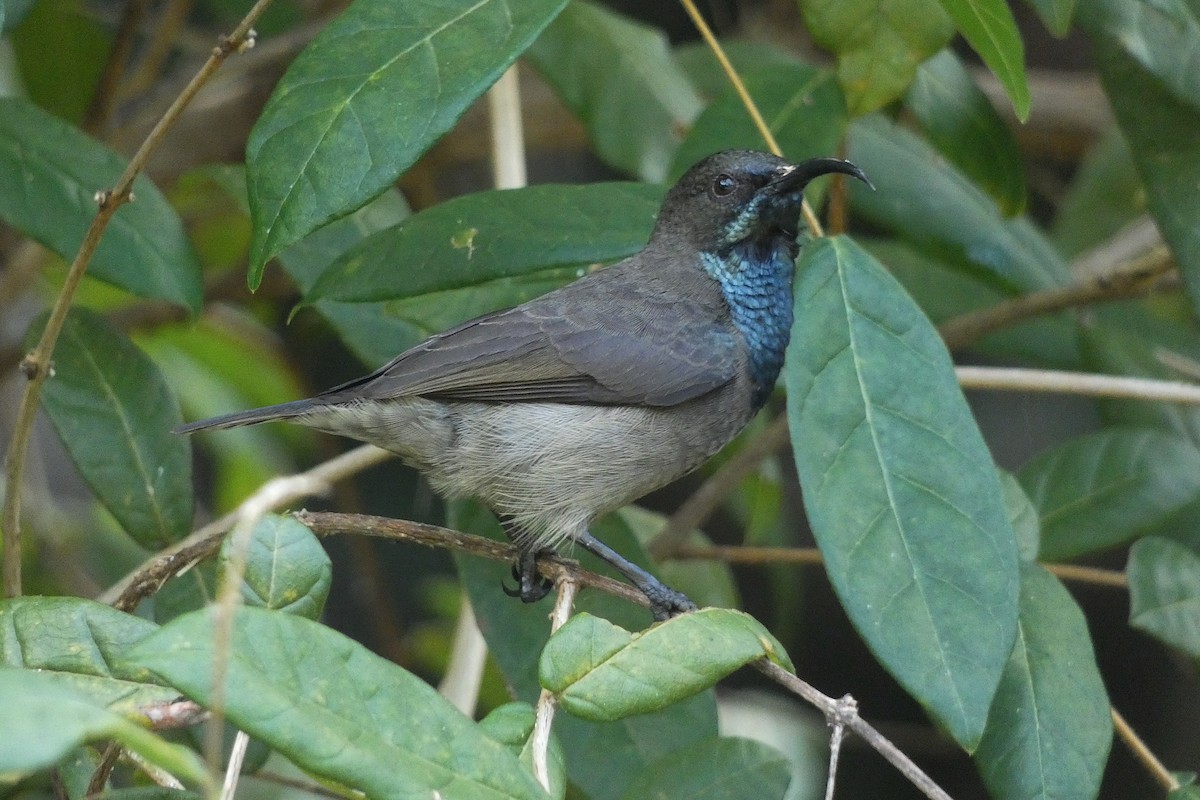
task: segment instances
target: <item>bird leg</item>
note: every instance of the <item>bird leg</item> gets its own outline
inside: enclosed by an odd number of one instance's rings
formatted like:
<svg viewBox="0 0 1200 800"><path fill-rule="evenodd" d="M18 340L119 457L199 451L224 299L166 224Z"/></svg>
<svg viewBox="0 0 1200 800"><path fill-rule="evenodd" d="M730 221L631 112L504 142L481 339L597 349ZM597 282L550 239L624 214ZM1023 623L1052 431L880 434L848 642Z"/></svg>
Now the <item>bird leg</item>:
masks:
<svg viewBox="0 0 1200 800"><path fill-rule="evenodd" d="M497 516L508 538L518 547L518 557L512 568L512 574L518 585L514 589L502 583L502 590L511 597L518 597L525 603L537 602L547 596L554 586L552 581L540 575L536 562L537 557L541 552L553 553L553 550L541 550L525 546L529 538L521 535L521 530L512 518L507 516Z"/></svg>
<svg viewBox="0 0 1200 800"><path fill-rule="evenodd" d="M605 561L627 578L631 583L645 595L650 604L650 609L656 621L663 621L679 614L697 609L697 605L685 595L671 588L594 537L589 532L585 531L574 537L575 541L594 555Z"/></svg>

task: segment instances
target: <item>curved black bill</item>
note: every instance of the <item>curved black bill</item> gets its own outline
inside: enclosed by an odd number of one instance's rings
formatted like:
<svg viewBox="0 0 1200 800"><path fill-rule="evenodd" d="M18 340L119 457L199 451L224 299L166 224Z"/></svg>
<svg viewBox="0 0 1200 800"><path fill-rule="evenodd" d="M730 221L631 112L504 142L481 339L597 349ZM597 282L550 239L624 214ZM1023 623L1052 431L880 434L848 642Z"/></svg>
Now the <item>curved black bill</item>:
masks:
<svg viewBox="0 0 1200 800"><path fill-rule="evenodd" d="M825 174L838 173L849 175L858 179L874 190L874 186L859 167L849 161L832 158L815 158L801 162L782 174L769 185L779 193L801 188L813 179Z"/></svg>

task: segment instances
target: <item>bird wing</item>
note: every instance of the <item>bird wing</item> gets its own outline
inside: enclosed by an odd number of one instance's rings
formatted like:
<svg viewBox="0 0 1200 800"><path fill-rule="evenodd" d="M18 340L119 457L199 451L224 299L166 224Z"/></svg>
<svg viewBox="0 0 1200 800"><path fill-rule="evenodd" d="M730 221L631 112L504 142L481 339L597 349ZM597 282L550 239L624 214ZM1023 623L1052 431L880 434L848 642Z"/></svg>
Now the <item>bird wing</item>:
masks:
<svg viewBox="0 0 1200 800"><path fill-rule="evenodd" d="M728 382L737 374L740 345L731 327L722 325L713 303L682 303L679 297L619 277L614 266L580 281L513 309L481 317L424 341L372 374L318 396L317 402L339 403L357 399L385 399L417 395L441 399L495 402L547 402L671 406L698 397Z"/></svg>

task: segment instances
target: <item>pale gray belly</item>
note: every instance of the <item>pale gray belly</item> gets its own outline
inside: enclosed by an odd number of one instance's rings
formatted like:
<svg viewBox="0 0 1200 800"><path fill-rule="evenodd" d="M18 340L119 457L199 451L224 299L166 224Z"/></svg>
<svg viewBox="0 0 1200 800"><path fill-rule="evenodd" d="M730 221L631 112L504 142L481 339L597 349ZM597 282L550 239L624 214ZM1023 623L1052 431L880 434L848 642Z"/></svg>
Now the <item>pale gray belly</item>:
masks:
<svg viewBox="0 0 1200 800"><path fill-rule="evenodd" d="M735 436L748 420L748 410L721 409L717 393L680 407L662 408L574 405L550 403L444 403L418 398L325 408L301 420L306 425L368 441L392 451L425 473L435 489L447 497L476 497L498 514L511 516L538 546L554 546L584 530L595 517L616 509L695 469Z"/></svg>

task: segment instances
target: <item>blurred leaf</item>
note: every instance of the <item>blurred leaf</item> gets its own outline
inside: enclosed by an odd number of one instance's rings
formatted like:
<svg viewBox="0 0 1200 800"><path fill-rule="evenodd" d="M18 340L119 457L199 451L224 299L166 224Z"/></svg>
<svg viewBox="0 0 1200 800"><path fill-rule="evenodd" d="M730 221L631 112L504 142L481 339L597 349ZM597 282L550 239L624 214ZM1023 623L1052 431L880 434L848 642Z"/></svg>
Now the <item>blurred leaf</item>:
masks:
<svg viewBox="0 0 1200 800"><path fill-rule="evenodd" d="M946 49L921 65L904 101L933 144L966 176L989 194L1006 217L1022 212L1027 201L1023 159L1011 130L952 50Z"/></svg>
<svg viewBox="0 0 1200 800"><path fill-rule="evenodd" d="M784 372L793 445L806 508L830 578L852 622L882 663L966 749L975 749L1016 632L1018 578L1016 546L994 464L956 381L950 359L933 327L885 269L847 237L819 239L806 245L797 270L795 324Z"/></svg>
<svg viewBox="0 0 1200 800"><path fill-rule="evenodd" d="M1011 472L999 470L999 476L1010 521L1014 530L1020 559L1024 562L1032 562L1037 559L1040 542L1040 522L1037 510L1017 479Z"/></svg>
<svg viewBox="0 0 1200 800"><path fill-rule="evenodd" d="M1018 636L1000 685L975 759L991 796L1000 800L1023 798L1054 798L1058 800L1091 800L1097 796L1112 740L1111 712L1084 616L1066 589L1051 575L1036 564L1023 564Z"/></svg>
<svg viewBox="0 0 1200 800"><path fill-rule="evenodd" d="M836 55L838 80L846 97L846 105L852 116L861 116L881 108L904 94L911 82L920 63L943 48L954 34L953 22L939 3L932 0L800 0L800 6L808 30L816 42Z"/></svg>
<svg viewBox="0 0 1200 800"><path fill-rule="evenodd" d="M1024 64L1024 49L1020 34L1006 0L940 0L943 7L954 20L960 32L999 80L1013 104L1017 119L1026 121L1029 112L1030 98Z"/></svg>
<svg viewBox="0 0 1200 800"><path fill-rule="evenodd" d="M0 0L0 33L6 32L18 26L23 20L35 3L35 0Z"/></svg>
<svg viewBox="0 0 1200 800"><path fill-rule="evenodd" d="M725 54L743 80L752 73L764 73L777 69L788 69L803 63L796 54L759 40L726 39L721 42ZM684 71L691 82L701 94L714 97L731 89L730 79L720 65L709 46L703 40L681 44L673 49L675 61ZM761 100L752 92L757 104Z"/></svg>
<svg viewBox="0 0 1200 800"><path fill-rule="evenodd" d="M845 133L847 121L844 99L830 72L799 64L783 64L771 70L744 75L744 82L786 158L795 162L808 158L834 155ZM716 97L700 116L676 154L670 170L671 179L676 179L700 159L716 151L733 148L764 150L766 146L757 128L750 119L739 96L731 87Z"/></svg>
<svg viewBox="0 0 1200 800"><path fill-rule="evenodd" d="M650 767L638 776L624 796L625 800L644 800L649 797L658 800L772 800L784 797L791 781L791 769L788 760L775 749L750 739L726 737L713 737L684 748Z"/></svg>
<svg viewBox="0 0 1200 800"><path fill-rule="evenodd" d="M199 756L183 746L169 743L136 724L98 705L45 674L34 670L0 667L0 707L5 711L5 746L0 749L0 776L8 780L54 765L84 742L111 739L174 775L202 785L210 783L207 771Z"/></svg>
<svg viewBox="0 0 1200 800"><path fill-rule="evenodd" d="M328 595L332 577L332 563L313 531L291 517L275 515L261 517L251 532L246 546L245 567L241 590L243 601L249 606L277 610L315 620L319 618ZM232 557L233 537L227 537L222 544L219 561L222 576L227 575L228 563Z"/></svg>
<svg viewBox="0 0 1200 800"><path fill-rule="evenodd" d="M1092 147L1081 162L1059 206L1052 230L1052 239L1065 256L1074 257L1103 243L1146 212L1146 194L1135 168L1129 148L1118 127L1112 127Z"/></svg>
<svg viewBox="0 0 1200 800"><path fill-rule="evenodd" d="M1042 532L1040 560L1058 561L1131 541L1200 496L1200 450L1176 436L1159 430L1132 428L1112 428L1073 439L1041 454L1019 471L1017 476L1040 514Z"/></svg>
<svg viewBox="0 0 1200 800"><path fill-rule="evenodd" d="M877 116L854 122L849 131L849 158L872 179L877 191L851 184L852 207L859 215L940 258L969 267L971 271L1008 292L1023 292L1065 285L1070 281L1069 271L1061 256L1036 228L1024 218L1004 219L993 201L944 160L936 151L911 133Z"/></svg>
<svg viewBox="0 0 1200 800"><path fill-rule="evenodd" d="M582 120L597 154L612 166L649 183L663 182L674 150L703 106L694 88L672 57L664 33L585 0L574 0L528 49L527 57L553 87L568 108Z"/></svg>
<svg viewBox="0 0 1200 800"><path fill-rule="evenodd" d="M145 787L127 788L107 791L94 796L94 800L203 800L203 795L189 791L156 786L143 786Z"/></svg>
<svg viewBox="0 0 1200 800"><path fill-rule="evenodd" d="M112 37L111 32L98 18L94 8L81 0L1 0L8 8L9 19L4 28L13 28L9 34L16 59L15 69L20 75L21 92L39 106L62 120L76 123L82 120L107 59Z"/></svg>
<svg viewBox="0 0 1200 800"><path fill-rule="evenodd" d="M334 262L315 282L304 301L308 304L323 299L364 302L410 297L469 286L549 268L614 260L635 253L644 246L651 232L663 189L643 184L610 183L578 186L550 185L475 193L434 206L397 225L371 235Z"/></svg>
<svg viewBox="0 0 1200 800"><path fill-rule="evenodd" d="M1200 138L1194 134L1200 127L1200 11L1180 0L1100 0L1080 6L1080 23L1090 34L1101 79L1147 190L1149 209L1175 256L1194 307L1200 309L1200 227L1194 223L1200 215Z"/></svg>
<svg viewBox="0 0 1200 800"><path fill-rule="evenodd" d="M319 226L365 204L401 175L503 72L565 5L567 0L455 0L436 4L398 5L388 0L356 0L291 63L252 130L247 146L247 172L254 229L251 251L249 285L257 288L266 261Z"/></svg>
<svg viewBox="0 0 1200 800"><path fill-rule="evenodd" d="M544 792L503 745L487 736L424 682L331 629L299 616L243 607L236 614L227 668L225 708L227 719L309 771L375 797L430 796L436 789L445 797L545 798ZM127 660L150 669L203 705L212 702L214 616L209 609L180 617L132 649Z"/></svg>
<svg viewBox="0 0 1200 800"><path fill-rule="evenodd" d="M54 356L54 375L44 386L42 404L74 462L99 499L131 536L146 548L155 549L182 538L190 531L193 513L190 445L170 431L182 421L178 402L155 365L137 347L99 315L77 307L68 314ZM46 325L43 317L30 330L31 337Z"/></svg>
<svg viewBox="0 0 1200 800"><path fill-rule="evenodd" d="M532 736L535 723L535 709L529 703L511 702L492 710L479 724L485 734L507 746L518 758L525 767L532 771L533 757ZM565 797L567 783L562 751L555 737L551 734L547 763L551 797L560 800Z"/></svg>
<svg viewBox="0 0 1200 800"><path fill-rule="evenodd" d="M712 692L704 692L656 713L641 715L610 723L591 723L565 713L555 719L554 732L564 751L571 782L593 800L620 800L632 780L650 765L691 744L717 734L716 708ZM455 559L490 650L518 698L535 703L540 691L537 675L538 658L549 636L548 602L525 604L503 594L502 583L512 581L510 566L459 555ZM583 591L576 602L576 610L602 616L627 629L646 624L650 618L647 611L596 591ZM593 533L619 552L645 568L647 558L620 519L611 515L593 527ZM453 504L449 522L453 528L503 539L503 534L490 514L476 505ZM590 554L574 552L589 569L603 569Z"/></svg>
<svg viewBox="0 0 1200 800"><path fill-rule="evenodd" d="M0 173L10 177L0 182L0 217L69 261L75 257L86 231L98 212L94 194L113 187L126 166L123 159L71 126L22 99L0 98ZM137 200L117 210L94 254L88 274L142 297L163 299L198 311L202 298L199 265L176 213L153 184L145 176L137 178L132 189Z"/></svg>
<svg viewBox="0 0 1200 800"><path fill-rule="evenodd" d="M1148 536L1134 544L1130 551L1127 571L1130 593L1130 624L1183 651L1193 658L1200 658L1200 556L1187 547L1167 539Z"/></svg>
<svg viewBox="0 0 1200 800"><path fill-rule="evenodd" d="M563 708L585 719L603 722L659 710L710 687L737 668L765 656L788 669L792 666L781 646L762 625L743 612L727 609L706 608L692 613L682 614L635 635L601 618L584 613L572 617L545 645L538 665L542 686L556 694Z"/></svg>
<svg viewBox="0 0 1200 800"><path fill-rule="evenodd" d="M38 670L53 684L86 697L93 702L125 717L138 717L146 706L170 701L179 696L177 690L162 686L148 671L123 665L120 660L125 651L158 629L153 623L89 600L67 597L22 597L0 601L0 665Z"/></svg>
<svg viewBox="0 0 1200 800"><path fill-rule="evenodd" d="M1066 36L1070 30L1076 4L1076 0L1025 0L1038 14L1046 28L1054 35L1061 38Z"/></svg>
<svg viewBox="0 0 1200 800"><path fill-rule="evenodd" d="M665 583L680 590L701 607L715 606L729 608L737 607L738 603L736 586L729 564L716 560L685 559L672 559L663 562L658 569ZM668 519L666 515L635 505L628 505L617 512L620 519L629 529L643 548L648 546L662 530ZM684 544L695 547L709 547L713 542L699 530L693 530Z"/></svg>

